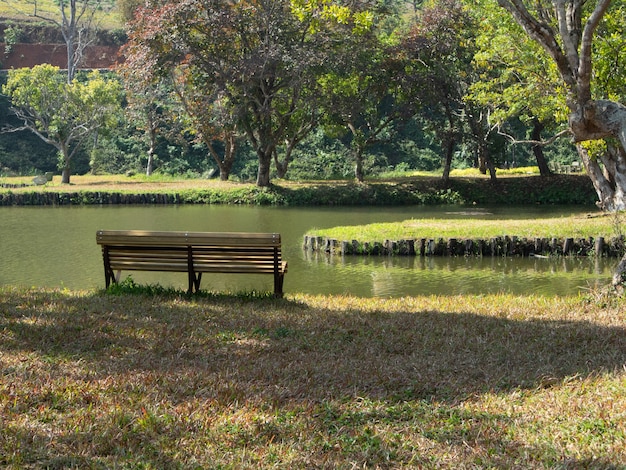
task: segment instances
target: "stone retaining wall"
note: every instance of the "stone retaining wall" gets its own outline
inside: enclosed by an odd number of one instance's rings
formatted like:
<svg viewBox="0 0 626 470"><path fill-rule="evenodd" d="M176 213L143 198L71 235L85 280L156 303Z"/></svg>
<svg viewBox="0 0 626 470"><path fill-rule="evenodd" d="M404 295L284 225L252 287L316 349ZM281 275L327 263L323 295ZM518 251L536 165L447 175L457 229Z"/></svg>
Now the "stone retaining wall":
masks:
<svg viewBox="0 0 626 470"><path fill-rule="evenodd" d="M179 194L160 194L156 193L136 194L120 193L98 192L38 192L9 192L4 194L0 194L0 206L58 206L62 205L121 204L178 204L182 202Z"/></svg>
<svg viewBox="0 0 626 470"><path fill-rule="evenodd" d="M625 237L614 237L609 240L602 237L584 239L564 238L538 238L530 239L513 236L496 237L488 239L459 239L427 238L377 242L340 241L323 237L305 236L303 249L307 250L342 255L389 256L491 256L514 257L549 256L592 256L621 257L626 251Z"/></svg>

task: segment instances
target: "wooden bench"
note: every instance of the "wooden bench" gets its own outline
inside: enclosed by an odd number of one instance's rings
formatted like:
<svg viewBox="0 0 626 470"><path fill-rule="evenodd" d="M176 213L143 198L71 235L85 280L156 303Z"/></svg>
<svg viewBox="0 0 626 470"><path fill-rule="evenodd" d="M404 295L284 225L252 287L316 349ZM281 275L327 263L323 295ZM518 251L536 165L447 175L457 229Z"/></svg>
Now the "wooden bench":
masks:
<svg viewBox="0 0 626 470"><path fill-rule="evenodd" d="M274 295L282 298L284 274L287 270L287 262L281 260L281 234L271 233L153 231L139 231L99 230L96 234L97 243L102 246L106 287L119 281L122 270L184 272L188 273L188 293L199 291L202 273L225 273L270 274L274 275Z"/></svg>

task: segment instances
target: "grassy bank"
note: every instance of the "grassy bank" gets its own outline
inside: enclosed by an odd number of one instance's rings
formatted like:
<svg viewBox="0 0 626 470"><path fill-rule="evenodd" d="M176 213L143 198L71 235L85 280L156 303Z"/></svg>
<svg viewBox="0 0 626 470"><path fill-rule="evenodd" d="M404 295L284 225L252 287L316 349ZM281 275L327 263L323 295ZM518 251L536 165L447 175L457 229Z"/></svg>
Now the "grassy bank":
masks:
<svg viewBox="0 0 626 470"><path fill-rule="evenodd" d="M469 209L441 216L390 223L379 223L356 226L341 226L324 229L313 229L303 237L306 250L321 251L344 255L470 256L522 257L535 256L567 256L622 257L626 249L624 245L624 233L626 229L624 214L605 214L597 212L556 217L513 218L509 215L495 216L487 211Z"/></svg>
<svg viewBox="0 0 626 470"><path fill-rule="evenodd" d="M626 465L626 337L624 300L574 297L556 299L503 296L426 297L386 300L288 295L283 301L260 297L194 297L166 294L140 295L3 288L0 292L0 427L0 465L6 468L617 468Z"/></svg>
<svg viewBox="0 0 626 470"><path fill-rule="evenodd" d="M446 186L439 176L415 176L383 180L372 180L362 184L346 181L293 182L278 180L269 188L258 188L253 184L200 179L193 180L172 178L115 175L111 176L73 176L71 185L61 185L59 176L55 176L52 182L41 186L34 186L31 178L0 178L0 205L102 204L137 203L261 204L266 205L388 205L449 204L594 204L597 199L589 178L583 175L560 175L549 178L543 178L535 175L502 177L494 184L485 177L472 176L454 177Z"/></svg>
<svg viewBox="0 0 626 470"><path fill-rule="evenodd" d="M511 235L532 239L536 237L551 237L562 238L566 237L585 238L602 236L607 238L621 236L626 230L626 220L622 214L603 214L595 213L557 217L539 217L532 219L512 219L508 216L500 217L493 217L485 211L469 211L465 214L460 214L462 218L439 217L412 219L396 223L378 223L354 226L341 226L328 229L311 230L310 235L320 236L342 240L375 241L429 238L437 237L450 238L478 238L487 239L500 236Z"/></svg>

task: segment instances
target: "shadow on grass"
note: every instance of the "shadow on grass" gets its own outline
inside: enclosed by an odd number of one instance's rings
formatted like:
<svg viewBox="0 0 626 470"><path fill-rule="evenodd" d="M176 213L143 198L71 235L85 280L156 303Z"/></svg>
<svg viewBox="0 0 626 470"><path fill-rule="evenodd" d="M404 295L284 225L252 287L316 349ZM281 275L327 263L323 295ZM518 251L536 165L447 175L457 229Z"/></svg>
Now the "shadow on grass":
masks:
<svg viewBox="0 0 626 470"><path fill-rule="evenodd" d="M220 296L210 297L109 295L71 296L53 292L6 292L0 296L0 363L4 377L28 387L35 370L43 381L75 380L78 390L86 383L106 383L107 399L86 399L76 392L72 406L97 408L99 401L134 396L143 411L137 416L132 409L105 413L93 425L94 433L70 433L61 438L60 448L91 448L93 460L80 453L48 454L43 443L33 460L54 465L54 458L79 465L117 458L123 448L156 466L180 464L185 460L162 449L153 441L164 433L175 442L184 433L181 419L150 412L150 406L193 407L192 403L202 403L199 411L268 406L275 410L304 409L318 431L316 441L308 444L327 458L350 459L375 466L390 461L428 465L427 455L419 457L398 438L382 438L370 430L381 423L403 430L407 422L419 427L420 437L449 447L475 464L478 457L463 449L469 441L485 466L509 465L514 458L550 464L563 459L550 445L519 443L500 430L513 426L510 416L462 409L457 405L487 392L505 393L517 390L549 388L569 378L622 370L626 361L626 328L608 327L584 321L519 320L464 312L412 311L395 312L315 308L294 301ZM243 447L279 441L298 448L298 435L290 422L275 417L248 428L222 430L224 445ZM30 407L64 402L45 386L31 392L22 412L29 413ZM32 430L18 429L3 438L26 442L44 442L47 437ZM125 423L134 426L133 439L118 437ZM31 369L2 359L17 354ZM591 464L572 459L565 467L587 467ZM601 468L611 467L609 460L594 462Z"/></svg>

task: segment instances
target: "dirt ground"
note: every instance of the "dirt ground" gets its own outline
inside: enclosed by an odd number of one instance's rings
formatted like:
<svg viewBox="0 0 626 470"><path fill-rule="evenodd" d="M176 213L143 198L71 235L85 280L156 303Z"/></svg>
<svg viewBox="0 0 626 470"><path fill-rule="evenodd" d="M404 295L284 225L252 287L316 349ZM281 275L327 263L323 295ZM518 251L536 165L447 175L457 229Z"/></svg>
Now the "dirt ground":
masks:
<svg viewBox="0 0 626 470"><path fill-rule="evenodd" d="M11 51L7 54L5 51L5 45L0 42L0 51L4 52L0 57L1 69L6 70L15 68L32 67L39 64L48 63L59 67L63 69L67 67L67 52L65 44L16 44L11 47ZM84 67L91 69L108 69L114 66L118 59L119 46L92 46L87 48Z"/></svg>
<svg viewBox="0 0 626 470"><path fill-rule="evenodd" d="M218 179L175 179L159 181L151 180L145 181L137 177L129 177L122 175L72 175L69 185L61 184L61 175L54 175L52 181L40 186L34 184L33 177L0 177L0 185L15 186L11 191L31 191L36 188L45 191L93 191L126 190L131 191L138 190L142 192L177 190L207 188L224 188L241 185L241 183L231 182L223 182Z"/></svg>

